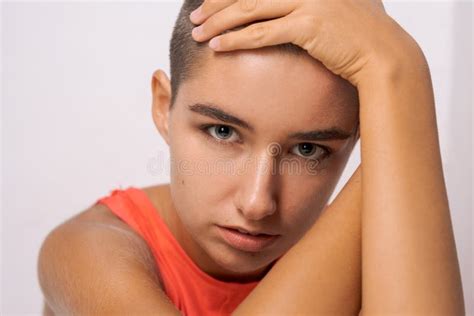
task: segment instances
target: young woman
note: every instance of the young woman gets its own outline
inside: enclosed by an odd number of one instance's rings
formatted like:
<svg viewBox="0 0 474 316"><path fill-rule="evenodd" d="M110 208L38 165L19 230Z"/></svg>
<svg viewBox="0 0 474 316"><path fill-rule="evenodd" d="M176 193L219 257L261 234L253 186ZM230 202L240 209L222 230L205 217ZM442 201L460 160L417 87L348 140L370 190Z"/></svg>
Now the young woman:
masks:
<svg viewBox="0 0 474 316"><path fill-rule="evenodd" d="M333 1L211 0L207 1L186 1L175 28L171 45L171 82L161 69L153 77L153 116L156 126L171 149L171 183L142 189L115 190L90 208L55 229L44 242L39 259L39 275L47 306L44 313L111 314L271 315L464 315L461 282L440 157L432 87L428 65L418 45L385 11L380 1ZM326 204L360 134L362 163L332 204ZM188 18L199 27L187 33ZM287 46L274 46L288 43L300 47L304 54ZM192 35L196 47L188 45ZM187 13L199 6L190 17Z"/></svg>

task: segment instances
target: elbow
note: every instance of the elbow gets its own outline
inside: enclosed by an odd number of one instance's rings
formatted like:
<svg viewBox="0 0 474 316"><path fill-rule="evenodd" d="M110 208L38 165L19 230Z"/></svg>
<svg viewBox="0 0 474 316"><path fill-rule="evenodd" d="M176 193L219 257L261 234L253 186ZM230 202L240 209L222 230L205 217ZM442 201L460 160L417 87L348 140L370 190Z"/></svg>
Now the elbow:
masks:
<svg viewBox="0 0 474 316"><path fill-rule="evenodd" d="M64 311L62 301L62 291L58 288L61 282L58 278L61 267L61 259L62 251L61 247L62 243L61 238L61 225L49 233L44 240L40 248L37 263L37 277L39 285L44 297L45 305L43 312L43 315L47 316L54 315L55 312L60 314Z"/></svg>

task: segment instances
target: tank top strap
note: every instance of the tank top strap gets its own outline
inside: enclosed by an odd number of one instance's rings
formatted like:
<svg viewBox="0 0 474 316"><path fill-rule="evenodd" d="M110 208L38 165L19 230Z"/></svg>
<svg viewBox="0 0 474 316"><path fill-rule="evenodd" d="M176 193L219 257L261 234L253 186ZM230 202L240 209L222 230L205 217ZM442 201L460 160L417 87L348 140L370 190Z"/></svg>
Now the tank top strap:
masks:
<svg viewBox="0 0 474 316"><path fill-rule="evenodd" d="M186 276L180 274L176 271L176 266L184 263L183 256L184 251L177 243L155 207L144 191L134 187L129 187L126 189L116 189L111 191L110 195L98 199L96 203L100 203L105 205L117 216L126 223L145 240L153 255L163 281L166 293L170 297L177 307L181 307L180 295L177 291L176 284L181 283L179 279Z"/></svg>
<svg viewBox="0 0 474 316"><path fill-rule="evenodd" d="M111 191L110 195L100 198L95 202L105 205L118 217L127 224L147 242L155 256L160 256L156 250L160 247L168 247L167 243L163 238L159 238L158 233L162 235L168 233L168 229L158 213L156 209L144 191L133 187L129 187L126 189L116 189Z"/></svg>

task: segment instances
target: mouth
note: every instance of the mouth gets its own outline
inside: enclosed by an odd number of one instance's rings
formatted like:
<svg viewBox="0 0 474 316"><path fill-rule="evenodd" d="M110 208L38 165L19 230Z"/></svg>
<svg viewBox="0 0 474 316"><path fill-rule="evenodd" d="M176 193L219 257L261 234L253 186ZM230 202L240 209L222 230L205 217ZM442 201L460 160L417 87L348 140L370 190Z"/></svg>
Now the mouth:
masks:
<svg viewBox="0 0 474 316"><path fill-rule="evenodd" d="M226 243L235 248L239 250L250 252L258 252L263 250L273 244L277 240L280 235L263 233L255 231L251 231L238 227L229 227L217 226L220 234Z"/></svg>
<svg viewBox="0 0 474 316"><path fill-rule="evenodd" d="M239 231L240 233L247 234L254 236L258 236L263 235L272 236L279 235L268 231L260 230L248 229L237 226L221 226L221 227L225 228Z"/></svg>

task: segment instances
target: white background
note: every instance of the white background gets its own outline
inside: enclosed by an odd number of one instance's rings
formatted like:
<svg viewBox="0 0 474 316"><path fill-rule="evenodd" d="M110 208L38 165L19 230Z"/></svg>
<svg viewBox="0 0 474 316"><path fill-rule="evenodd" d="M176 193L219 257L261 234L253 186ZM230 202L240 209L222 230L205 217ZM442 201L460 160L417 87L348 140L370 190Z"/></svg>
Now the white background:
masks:
<svg viewBox="0 0 474 316"><path fill-rule="evenodd" d="M150 81L153 70L161 68L169 73L168 48L172 28L182 1L163 1L154 3L120 2L23 3L11 2L2 4L2 129L1 237L2 315L41 314L42 297L37 280L36 265L39 247L48 232L63 221L84 209L116 187L143 186L167 182L169 178L166 169L167 147L154 128L150 113ZM472 2L392 1L385 4L387 11L418 41L429 61L435 91L441 147L468 313L473 314L472 220ZM360 160L357 150L347 168L337 190L344 184Z"/></svg>

